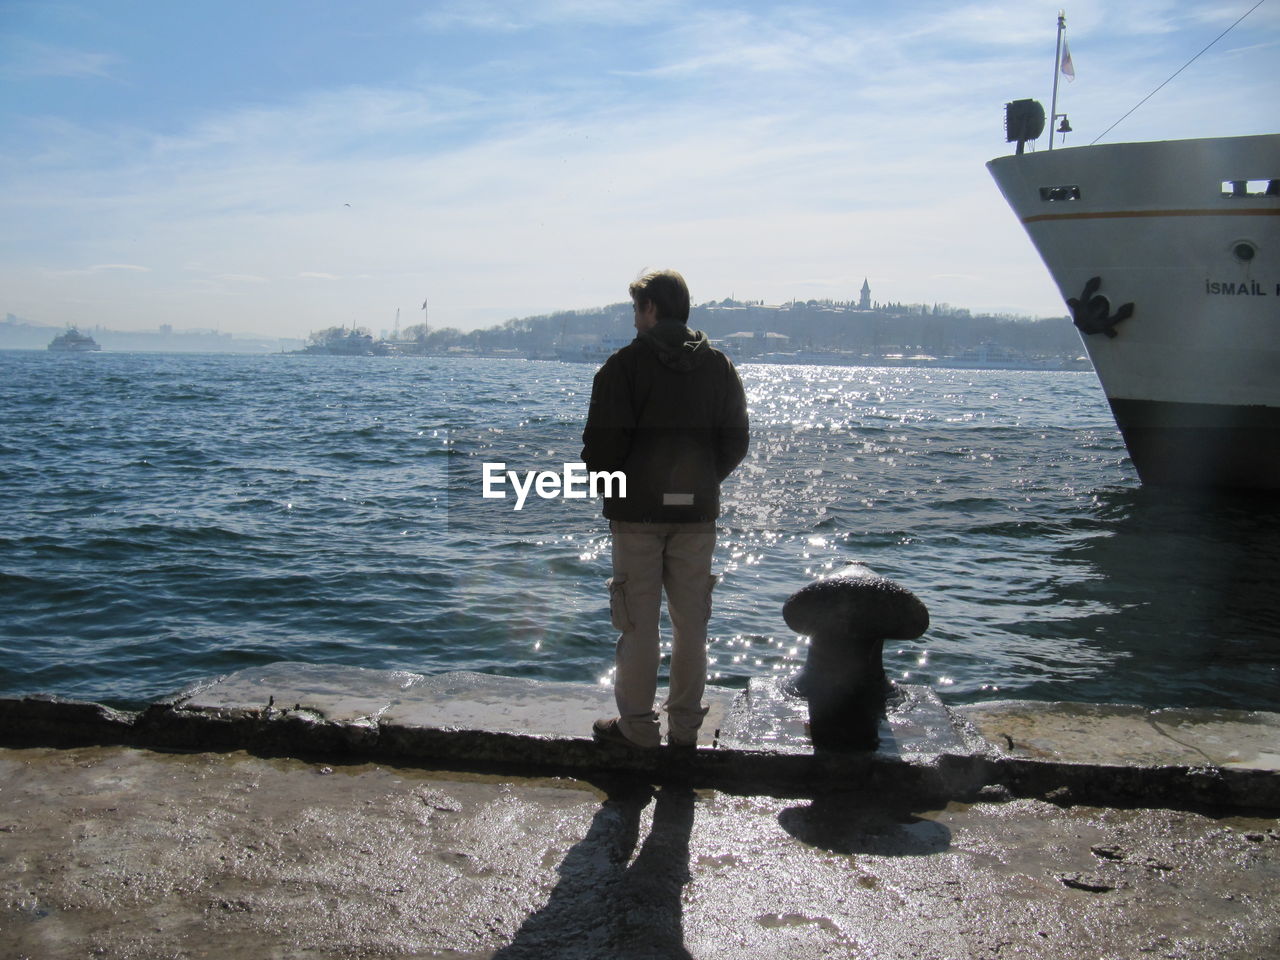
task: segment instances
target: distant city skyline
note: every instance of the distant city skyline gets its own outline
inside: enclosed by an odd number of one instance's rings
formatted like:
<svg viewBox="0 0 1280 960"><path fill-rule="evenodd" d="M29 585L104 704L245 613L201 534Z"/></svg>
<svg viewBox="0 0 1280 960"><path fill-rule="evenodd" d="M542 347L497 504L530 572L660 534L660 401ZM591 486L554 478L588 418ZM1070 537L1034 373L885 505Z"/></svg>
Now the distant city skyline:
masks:
<svg viewBox="0 0 1280 960"><path fill-rule="evenodd" d="M152 327L116 328L100 322L51 324L9 312L3 318L0 329L18 326L41 330L71 328L112 332L167 335L204 335L233 336L245 339L285 339L302 341L328 329L359 330L383 338L394 335L395 331L412 331L421 328L425 321L423 316L393 317L390 323L340 323L312 329L299 335L223 330L220 322L210 326L184 326L168 322ZM900 311L937 310L941 307L948 315L976 313L965 305L914 300L880 302L873 299L869 278L864 278L856 298L795 298L786 302L770 303L760 299L742 299L731 296L691 304L695 313L726 306L785 312L795 304L833 305L843 309L894 314ZM627 300L618 299L611 303L583 307L546 310L538 314L520 313L497 321L466 329L445 323L430 323L430 330L451 329L466 333L500 329L512 322L523 323L574 314L603 316L610 310L623 311L627 306ZM1065 304L1062 310L1050 316L1036 316L1015 311L976 311L977 315L1028 320L1046 320L1069 317ZM0 336L0 350L6 346Z"/></svg>
<svg viewBox="0 0 1280 960"><path fill-rule="evenodd" d="M155 330L164 324L268 337L302 337L319 328L353 324L377 331L420 322L426 301L432 325L471 330L522 317L615 304L643 267L674 266L686 274L695 300L857 300L866 277L878 302L949 303L979 312L1061 317L1066 307L983 165L1004 153L1003 103L1030 96L1049 106L1058 2L766 3L462 0L427 3L393 0L370 7L288 0L270 4L138 1L122 5L6 0L0 20L0 221L0 310L36 324ZM1061 79L1058 105L1074 129L1065 144L1273 133L1280 3L1268 0L1110 133L1107 129L1255 5L1151 0L1122 6L1091 0L1065 8L1075 80Z"/></svg>

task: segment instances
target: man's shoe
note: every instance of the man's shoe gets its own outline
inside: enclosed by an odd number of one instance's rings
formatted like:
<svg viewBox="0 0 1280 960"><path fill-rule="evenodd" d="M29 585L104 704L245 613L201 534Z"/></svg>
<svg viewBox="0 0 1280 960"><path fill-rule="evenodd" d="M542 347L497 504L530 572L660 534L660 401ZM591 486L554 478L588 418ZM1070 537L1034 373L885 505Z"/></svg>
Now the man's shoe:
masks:
<svg viewBox="0 0 1280 960"><path fill-rule="evenodd" d="M593 738L596 743L610 745L621 745L640 750L646 748L626 737L620 728L618 718L603 718L595 721L592 728Z"/></svg>
<svg viewBox="0 0 1280 960"><path fill-rule="evenodd" d="M691 738L679 737L668 733L667 739L667 743L669 747L685 751L695 750L697 746L697 740L696 736Z"/></svg>

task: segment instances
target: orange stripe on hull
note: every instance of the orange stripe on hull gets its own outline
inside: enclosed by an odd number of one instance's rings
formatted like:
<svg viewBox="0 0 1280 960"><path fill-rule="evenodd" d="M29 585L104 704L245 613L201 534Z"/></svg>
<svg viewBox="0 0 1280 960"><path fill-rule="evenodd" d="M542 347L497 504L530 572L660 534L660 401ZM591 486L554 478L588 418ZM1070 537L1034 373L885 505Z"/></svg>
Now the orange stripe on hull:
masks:
<svg viewBox="0 0 1280 960"><path fill-rule="evenodd" d="M1261 209L1217 210L1190 209L1180 210L1116 211L1062 213L1043 214L1026 217L1020 221L1024 224L1047 221L1066 220L1179 217L1224 216L1280 216L1280 208Z"/></svg>

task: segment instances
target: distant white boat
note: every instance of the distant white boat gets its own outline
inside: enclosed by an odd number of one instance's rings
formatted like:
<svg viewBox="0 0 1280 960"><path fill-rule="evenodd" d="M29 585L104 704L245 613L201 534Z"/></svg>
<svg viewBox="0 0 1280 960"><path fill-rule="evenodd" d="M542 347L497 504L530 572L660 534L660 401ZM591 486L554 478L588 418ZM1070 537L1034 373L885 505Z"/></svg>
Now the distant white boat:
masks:
<svg viewBox="0 0 1280 960"><path fill-rule="evenodd" d="M1141 480L1147 484L1280 490L1280 134L1088 146L1022 153L989 161L988 169L1033 242L1070 309Z"/></svg>
<svg viewBox="0 0 1280 960"><path fill-rule="evenodd" d="M299 353L335 356L383 356L391 352L386 341L376 340L369 334L353 329L349 331L333 332L323 339L307 344Z"/></svg>
<svg viewBox="0 0 1280 960"><path fill-rule="evenodd" d="M100 351L101 347L91 336L82 334L74 327L70 327L67 331L55 337L53 341L48 345L47 350L58 352L85 352Z"/></svg>
<svg viewBox="0 0 1280 960"><path fill-rule="evenodd" d="M563 346L556 348L555 357L563 362L581 362L599 365L609 358L613 353L631 343L634 338L605 337L601 339L571 346Z"/></svg>

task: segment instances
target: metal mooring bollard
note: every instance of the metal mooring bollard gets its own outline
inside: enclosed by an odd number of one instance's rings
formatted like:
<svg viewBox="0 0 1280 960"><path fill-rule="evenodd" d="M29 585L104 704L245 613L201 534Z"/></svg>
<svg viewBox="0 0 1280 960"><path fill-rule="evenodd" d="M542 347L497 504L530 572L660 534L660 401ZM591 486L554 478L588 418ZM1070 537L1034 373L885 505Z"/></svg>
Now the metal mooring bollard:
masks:
<svg viewBox="0 0 1280 960"><path fill-rule="evenodd" d="M856 562L795 592L784 604L783 615L788 627L811 638L807 659L800 673L785 686L786 693L808 699L811 735L815 748L835 750L874 750L879 745L878 726L893 687L885 675L882 657L884 641L916 639L930 626L927 608L910 590Z"/></svg>

